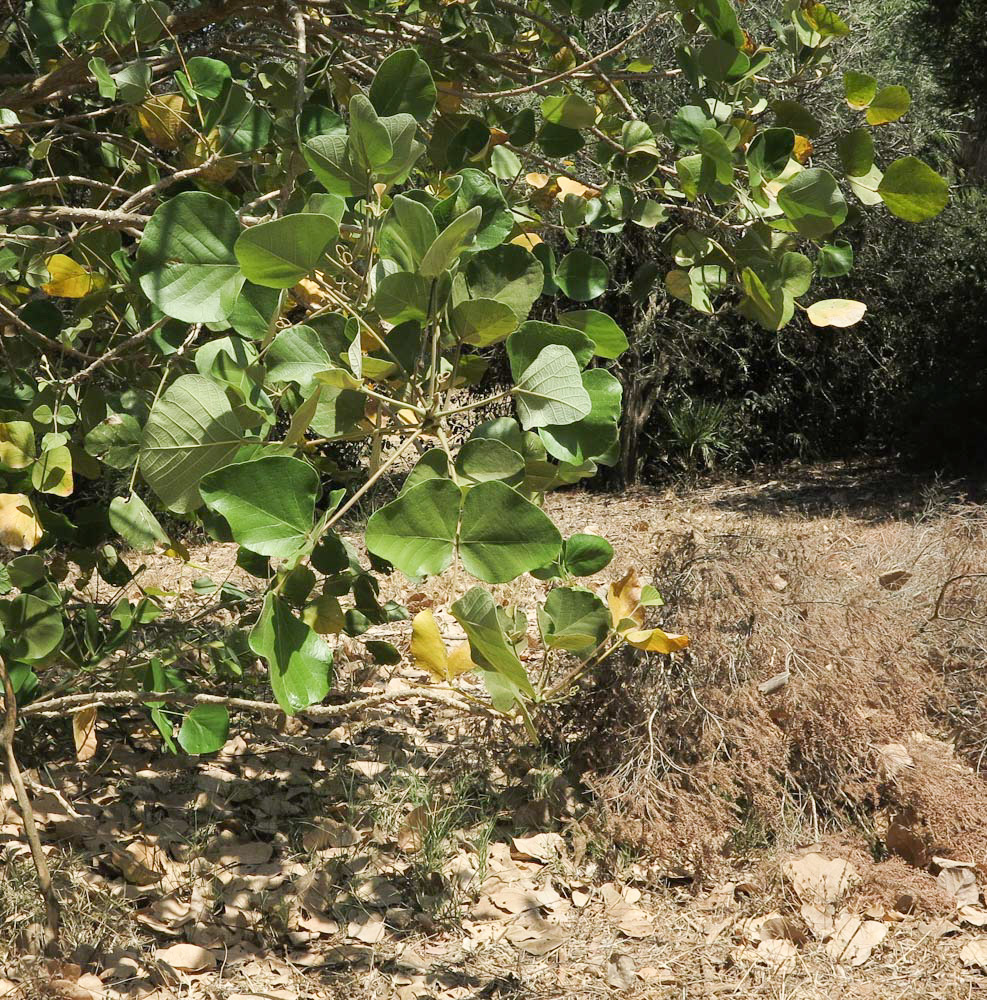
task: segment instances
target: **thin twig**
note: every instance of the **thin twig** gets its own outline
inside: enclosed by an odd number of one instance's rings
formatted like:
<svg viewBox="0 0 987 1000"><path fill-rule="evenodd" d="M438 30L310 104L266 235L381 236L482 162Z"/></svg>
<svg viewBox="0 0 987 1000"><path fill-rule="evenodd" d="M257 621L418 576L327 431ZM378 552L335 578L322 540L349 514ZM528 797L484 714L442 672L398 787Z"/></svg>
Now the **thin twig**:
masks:
<svg viewBox="0 0 987 1000"><path fill-rule="evenodd" d="M39 886L45 905L45 953L52 956L59 951L60 905L56 895L36 824L30 799L15 755L14 742L17 718L17 707L15 693L4 662L0 657L0 682L3 686L5 715L3 725L0 729L0 742L6 753L7 769L15 794L38 879Z"/></svg>

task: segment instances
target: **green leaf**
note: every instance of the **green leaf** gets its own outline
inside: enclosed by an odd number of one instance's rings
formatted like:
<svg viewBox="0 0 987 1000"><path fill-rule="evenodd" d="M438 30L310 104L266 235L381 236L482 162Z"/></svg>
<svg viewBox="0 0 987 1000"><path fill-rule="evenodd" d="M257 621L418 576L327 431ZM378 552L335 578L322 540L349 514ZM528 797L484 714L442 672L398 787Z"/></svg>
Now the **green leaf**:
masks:
<svg viewBox="0 0 987 1000"><path fill-rule="evenodd" d="M168 536L155 516L136 493L132 493L128 498L116 497L109 504L109 521L112 528L136 551L144 553L152 552L159 543L169 543Z"/></svg>
<svg viewBox="0 0 987 1000"><path fill-rule="evenodd" d="M468 167L446 181L455 192L437 204L434 209L436 219L440 225L447 225L476 206L481 209L481 219L470 248L470 252L491 249L502 244L514 228L514 220L499 186L481 171ZM496 147L495 151L505 151L503 147Z"/></svg>
<svg viewBox="0 0 987 1000"><path fill-rule="evenodd" d="M450 318L452 330L456 337L465 343L481 347L489 346L504 340L518 327L518 319L508 305L495 299L473 298L459 303L452 311Z"/></svg>
<svg viewBox="0 0 987 1000"><path fill-rule="evenodd" d="M282 329L271 343L267 353L268 379L272 382L294 382L306 389L311 385L316 375L332 367L333 360L320 334L310 326L300 324Z"/></svg>
<svg viewBox="0 0 987 1000"><path fill-rule="evenodd" d="M293 614L288 604L272 592L267 592L260 616L249 635L249 647L268 663L272 688L278 703L285 713L291 715L321 701L329 691L332 651L311 628Z"/></svg>
<svg viewBox="0 0 987 1000"><path fill-rule="evenodd" d="M795 101L785 100L773 100L770 105L776 116L776 125L781 128L787 128L810 139L818 137L821 131L820 122L801 104Z"/></svg>
<svg viewBox="0 0 987 1000"><path fill-rule="evenodd" d="M226 706L215 704L201 704L193 707L186 716L180 728L177 738L179 744L187 753L196 755L216 752L220 750L226 742L229 734L229 714Z"/></svg>
<svg viewBox="0 0 987 1000"><path fill-rule="evenodd" d="M325 215L297 213L254 226L246 230L237 238L233 250L245 277L254 284L270 288L280 289L292 287L316 268L327 248L337 237L337 229Z"/></svg>
<svg viewBox="0 0 987 1000"><path fill-rule="evenodd" d="M507 712L524 697L534 697L534 692L524 667L506 636L492 596L479 586L472 588L451 606L450 611L465 631L469 641L472 659L480 667L492 696L494 706L498 711ZM492 675L496 682L490 685L488 675Z"/></svg>
<svg viewBox="0 0 987 1000"><path fill-rule="evenodd" d="M594 345L594 355L606 359L616 359L628 348L627 336L610 316L600 311L588 309L587 310L564 312L559 317L560 323L578 330L588 336Z"/></svg>
<svg viewBox="0 0 987 1000"><path fill-rule="evenodd" d="M183 375L169 386L153 406L143 432L140 450L140 468L145 480L167 509L182 513L194 511L202 502L197 488L202 477L231 461L242 442L243 434L225 393L214 381L199 375Z"/></svg>
<svg viewBox="0 0 987 1000"><path fill-rule="evenodd" d="M507 352L513 378L518 381L546 345L556 344L567 348L573 354L580 369L584 368L593 357L593 342L588 336L571 327L536 321L527 321L507 340Z"/></svg>
<svg viewBox="0 0 987 1000"><path fill-rule="evenodd" d="M824 278L835 278L844 276L852 270L854 259L853 247L846 241L838 241L833 244L826 244L820 247L817 262L817 266L820 276Z"/></svg>
<svg viewBox="0 0 987 1000"><path fill-rule="evenodd" d="M866 117L868 125L877 126L893 122L901 118L909 109L911 102L910 94L905 87L896 85L882 87L876 95L867 110Z"/></svg>
<svg viewBox="0 0 987 1000"><path fill-rule="evenodd" d="M416 271L429 248L436 239L438 232L435 219L427 207L420 202L402 195L396 195L381 227L379 239L379 249L382 257L396 262L401 270L411 272Z"/></svg>
<svg viewBox="0 0 987 1000"><path fill-rule="evenodd" d="M549 454L560 461L578 465L590 461L612 466L618 457L619 422L621 409L622 387L619 381L605 369L595 368L582 373L582 384L591 404L590 412L580 420L563 425L548 425L540 428L539 435Z"/></svg>
<svg viewBox="0 0 987 1000"><path fill-rule="evenodd" d="M77 3L69 21L69 31L81 39L94 40L101 35L109 22L113 12L113 0L84 0L80 3Z"/></svg>
<svg viewBox="0 0 987 1000"><path fill-rule="evenodd" d="M245 281L237 298L229 320L234 330L245 337L262 340L272 331L280 304L279 290L261 287Z"/></svg>
<svg viewBox="0 0 987 1000"><path fill-rule="evenodd" d="M403 271L399 271L385 276L378 284L374 298L374 305L381 318L396 325L408 321L423 321L428 317L431 283L419 274Z"/></svg>
<svg viewBox="0 0 987 1000"><path fill-rule="evenodd" d="M821 3L812 3L807 6L802 6L801 15L813 29L825 38L836 37L844 37L850 34L850 28L838 15Z"/></svg>
<svg viewBox="0 0 987 1000"><path fill-rule="evenodd" d="M546 346L523 373L514 390L521 424L526 429L556 424L563 425L579 420L591 411L591 400L583 386L578 363L570 350L560 345Z"/></svg>
<svg viewBox="0 0 987 1000"><path fill-rule="evenodd" d="M185 67L187 73L180 70L175 73L176 81L190 99L190 103L194 103L194 99L200 97L210 99L218 98L227 82L231 77L231 70L224 61L202 56L196 56L187 60Z"/></svg>
<svg viewBox="0 0 987 1000"><path fill-rule="evenodd" d="M59 646L63 637L63 626L60 608L49 604L34 594L21 594L12 600L0 602L0 634L6 633L0 644L0 648L10 660L29 661L42 660Z"/></svg>
<svg viewBox="0 0 987 1000"><path fill-rule="evenodd" d="M516 451L501 441L479 437L468 440L462 447L457 455L455 464L458 474L469 482L476 483L491 481L505 482L519 478L524 469L524 458Z"/></svg>
<svg viewBox="0 0 987 1000"><path fill-rule="evenodd" d="M350 119L350 132L348 148L356 163L371 172L387 163L393 155L393 148L389 132L380 119L368 98L356 93L349 103Z"/></svg>
<svg viewBox="0 0 987 1000"><path fill-rule="evenodd" d="M607 540L597 535L581 533L577 533L570 536L564 543L562 564L570 575L581 577L593 575L608 566L614 557L614 550Z"/></svg>
<svg viewBox="0 0 987 1000"><path fill-rule="evenodd" d="M718 129L709 128L704 130L700 135L699 146L702 155L712 163L717 183L729 185L733 179L733 153Z"/></svg>
<svg viewBox="0 0 987 1000"><path fill-rule="evenodd" d="M610 616L608 608L601 599L587 589L579 587L562 587L551 590L538 616L544 640L548 647L562 649L575 653L585 653L596 649L606 638L610 631Z"/></svg>
<svg viewBox="0 0 987 1000"><path fill-rule="evenodd" d="M99 459L112 468L117 469L131 469L138 456L142 432L138 421L130 414L112 414L89 431L85 438L85 449L88 454Z"/></svg>
<svg viewBox="0 0 987 1000"><path fill-rule="evenodd" d="M906 221L916 223L926 221L938 215L947 205L949 197L949 186L947 181L919 159L912 157L906 157L896 161L889 166L876 190L893 215Z"/></svg>
<svg viewBox="0 0 987 1000"><path fill-rule="evenodd" d="M434 240L419 265L418 272L423 278L436 278L455 263L463 251L469 246L482 218L482 210L479 205L453 220Z"/></svg>
<svg viewBox="0 0 987 1000"><path fill-rule="evenodd" d="M268 143L273 123L270 115L253 101L246 89L236 82L226 86L217 101L213 102L206 119L207 130L215 128L217 151L225 155L250 153L263 147Z"/></svg>
<svg viewBox="0 0 987 1000"><path fill-rule="evenodd" d="M699 67L703 75L713 82L736 82L744 78L751 69L751 59L736 46L718 37L708 40L699 53L698 60Z"/></svg>
<svg viewBox="0 0 987 1000"><path fill-rule="evenodd" d="M693 7L694 13L714 36L728 42L739 49L744 46L746 40L743 32L740 28L734 8L731 0L694 0Z"/></svg>
<svg viewBox="0 0 987 1000"><path fill-rule="evenodd" d="M366 398L362 392L322 385L318 390L320 394L315 413L311 421L311 428L315 433L328 438L336 438L353 430L365 418Z"/></svg>
<svg viewBox="0 0 987 1000"><path fill-rule="evenodd" d="M261 555L279 558L291 558L303 549L312 532L319 478L314 468L305 461L285 456L271 456L223 467L202 478L199 491L208 508L224 517L236 541L244 547Z"/></svg>
<svg viewBox="0 0 987 1000"><path fill-rule="evenodd" d="M87 65L97 83L100 97L106 100L114 100L117 95L117 84L111 75L106 61L99 57L93 57Z"/></svg>
<svg viewBox="0 0 987 1000"><path fill-rule="evenodd" d="M136 104L142 102L147 96L150 90L151 78L151 70L148 64L140 59L125 66L111 77L116 86L119 98L126 104Z"/></svg>
<svg viewBox="0 0 987 1000"><path fill-rule="evenodd" d="M0 423L0 466L10 470L21 470L29 467L35 459L35 436L33 427L28 421L13 420Z"/></svg>
<svg viewBox="0 0 987 1000"><path fill-rule="evenodd" d="M466 267L466 279L469 289L470 297L495 299L509 306L520 322L526 318L535 300L541 295L544 282L544 271L541 262L529 251L517 245L506 244L477 254L471 258Z"/></svg>
<svg viewBox="0 0 987 1000"><path fill-rule="evenodd" d="M450 479L449 464L449 458L443 449L437 447L428 450L420 458L406 478L398 495L403 494L421 483L435 479Z"/></svg>
<svg viewBox="0 0 987 1000"><path fill-rule="evenodd" d="M546 97L541 103L542 116L547 122L567 128L577 130L591 127L596 121L596 108L578 95L573 94Z"/></svg>
<svg viewBox="0 0 987 1000"><path fill-rule="evenodd" d="M161 204L146 225L137 253L136 270L142 292L166 315L187 322L209 323L226 320L232 312L244 280L233 251L233 246L240 232L240 224L230 206L218 197L201 192L184 192Z"/></svg>
<svg viewBox="0 0 987 1000"><path fill-rule="evenodd" d="M837 149L844 170L848 175L860 177L866 175L874 164L874 142L872 134L868 129L859 128L837 138Z"/></svg>
<svg viewBox="0 0 987 1000"><path fill-rule="evenodd" d="M551 122L544 122L538 134L538 143L544 153L550 157L561 157L568 156L577 152L585 146L585 141L578 130L555 124Z"/></svg>
<svg viewBox="0 0 987 1000"><path fill-rule="evenodd" d="M851 108L861 110L869 106L877 93L877 81L873 76L853 71L848 71L843 74L844 92L846 100Z"/></svg>
<svg viewBox="0 0 987 1000"><path fill-rule="evenodd" d="M573 250L563 259L556 272L556 281L566 296L576 301L588 301L596 298L603 294L609 281L609 270L604 261L581 250Z"/></svg>
<svg viewBox="0 0 987 1000"><path fill-rule="evenodd" d="M559 554L562 540L559 531L545 513L505 483L490 481L474 487L467 493L462 510L462 521L459 537L459 552L465 569L475 577L489 583L504 583L554 560Z"/></svg>
<svg viewBox="0 0 987 1000"><path fill-rule="evenodd" d="M417 577L441 573L452 561L461 500L460 489L449 480L437 478L421 482L375 512L368 520L365 533L366 548L375 555L390 562L409 577Z"/></svg>
<svg viewBox="0 0 987 1000"><path fill-rule="evenodd" d="M437 95L435 86L429 66L414 49L406 48L392 53L381 63L370 86L369 98L379 116L389 116L401 113L411 114L418 122L424 122L434 109Z"/></svg>
<svg viewBox="0 0 987 1000"><path fill-rule="evenodd" d="M828 171L818 168L801 171L779 191L778 203L787 218L795 227L799 233L810 238L818 238L831 232L845 221L848 209L845 199L835 178Z"/></svg>
<svg viewBox="0 0 987 1000"><path fill-rule="evenodd" d="M779 176L787 167L795 147L795 132L789 128L768 128L754 137L747 150L747 161L764 179L771 180Z"/></svg>

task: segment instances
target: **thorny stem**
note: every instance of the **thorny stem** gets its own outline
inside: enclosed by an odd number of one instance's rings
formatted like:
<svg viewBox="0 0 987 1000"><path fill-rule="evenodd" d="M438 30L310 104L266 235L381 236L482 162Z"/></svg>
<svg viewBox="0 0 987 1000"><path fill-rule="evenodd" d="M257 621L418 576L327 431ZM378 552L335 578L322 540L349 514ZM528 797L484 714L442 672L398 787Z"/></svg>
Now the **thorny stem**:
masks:
<svg viewBox="0 0 987 1000"><path fill-rule="evenodd" d="M14 751L14 740L17 718L17 708L14 690L4 662L0 657L0 681L3 687L5 714L3 726L0 730L0 743L4 747L8 772L15 794L38 879L39 886L45 905L45 952L50 956L55 955L59 949L60 907L35 821L32 807Z"/></svg>

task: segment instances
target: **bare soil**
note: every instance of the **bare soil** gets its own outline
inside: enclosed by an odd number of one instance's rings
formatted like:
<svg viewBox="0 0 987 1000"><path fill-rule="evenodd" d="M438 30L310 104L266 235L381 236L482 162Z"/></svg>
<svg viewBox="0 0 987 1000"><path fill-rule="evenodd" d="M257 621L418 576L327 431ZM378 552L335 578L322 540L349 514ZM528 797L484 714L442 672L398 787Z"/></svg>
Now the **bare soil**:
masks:
<svg viewBox="0 0 987 1000"><path fill-rule="evenodd" d="M100 710L96 756L77 762L67 720L44 725L22 742L36 815L66 910L64 962L37 958L38 905L22 826L6 782L0 788L0 997L311 998L651 997L852 998L968 998L987 995L987 785L981 772L987 748L987 520L953 483L924 488L884 468L813 467L766 482L612 496L576 491L550 497L549 508L565 533L593 530L614 544L615 563L587 584L599 588L634 567L665 594L662 625L693 637L687 654L615 660L547 724L544 744L532 748L514 727L421 698L376 706L360 718L311 727L290 719L272 727L238 714L227 747L206 759L168 756L143 712ZM191 584L203 576L251 587L227 546L192 546L190 563L153 560L139 581L165 590L177 618L199 604ZM337 692L383 694L427 680L414 666L372 667L355 639L340 651ZM417 589L392 576L383 595L433 610L451 640L456 627L442 612L470 583L455 569ZM495 588L500 599L525 605L544 585L531 581ZM394 623L371 634L407 649L408 623Z"/></svg>

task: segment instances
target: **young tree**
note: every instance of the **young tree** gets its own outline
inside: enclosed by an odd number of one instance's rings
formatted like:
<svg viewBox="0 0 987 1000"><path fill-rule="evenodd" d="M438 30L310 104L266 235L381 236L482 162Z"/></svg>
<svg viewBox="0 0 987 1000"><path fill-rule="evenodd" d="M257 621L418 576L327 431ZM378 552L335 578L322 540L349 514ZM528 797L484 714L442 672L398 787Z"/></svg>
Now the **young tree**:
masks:
<svg viewBox="0 0 987 1000"><path fill-rule="evenodd" d="M572 580L601 571L612 554L603 538L562 535L540 507L542 495L615 462L622 391L607 366L628 344L613 318L589 306L608 286L609 263L577 246L583 233L660 228L667 257L654 266L670 293L705 314L725 302L769 330L781 330L799 309L816 325L849 326L864 314L863 302L812 299L813 276L846 273L853 251L836 233L858 211L882 206L909 223L931 218L947 203L947 181L910 155L878 166L871 132L903 117L910 101L905 87L849 72L843 82L856 127L830 136L798 98L824 76L848 25L824 3L780 1L771 44L750 37L730 0L688 0L636 6L601 0L423 2L192 0L33 0L7 17L0 61L2 350L0 445L0 543L17 553L4 568L0 651L26 717L144 701L165 742L195 753L217 749L228 731L228 706L315 713L330 690L333 639L405 613L378 600L377 573L391 566L414 578L442 572L455 558L480 583L497 584L529 572L560 582L537 614L545 652L577 658L569 669L532 681L517 654L528 623L477 585L451 606L470 641L449 656L428 613L415 619L412 653L444 683L466 669L480 670L495 708L531 720L532 705L566 693L573 680L620 642L669 653L686 641L645 626L644 609L661 599L632 576L611 585L609 605ZM239 544L239 562L264 588L260 612L235 588L205 587L204 602L222 602L239 614L245 642L217 652L221 664L258 657L267 664L272 704L194 690L204 679L173 669L181 651L162 652L148 626L162 613L158 593L81 606L68 578L70 562L116 587L132 579L123 551L184 553L162 525L161 512L201 524L214 537ZM366 523L370 568L336 531L340 521L381 477L415 460L400 493ZM517 415L485 422L456 450L448 422L494 399L513 400ZM369 441L364 479L353 491L322 445L340 441ZM682 107L648 107L649 80L680 74L690 97ZM624 19L621 40L596 52L586 47L587 25L597 15ZM492 348L506 347L512 384L490 395L481 391ZM652 65L644 42L658 30L676 36L675 65ZM140 632L140 653L123 673L110 655ZM371 653L393 659L394 648L370 643Z"/></svg>

